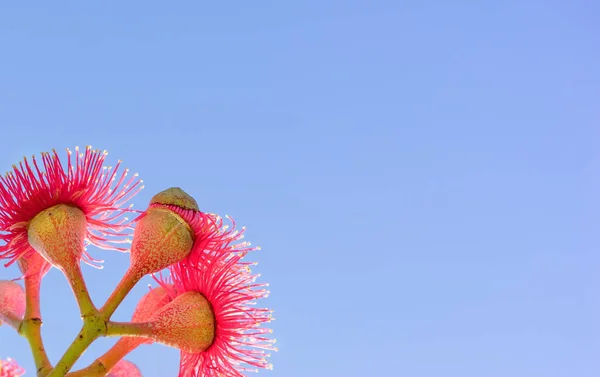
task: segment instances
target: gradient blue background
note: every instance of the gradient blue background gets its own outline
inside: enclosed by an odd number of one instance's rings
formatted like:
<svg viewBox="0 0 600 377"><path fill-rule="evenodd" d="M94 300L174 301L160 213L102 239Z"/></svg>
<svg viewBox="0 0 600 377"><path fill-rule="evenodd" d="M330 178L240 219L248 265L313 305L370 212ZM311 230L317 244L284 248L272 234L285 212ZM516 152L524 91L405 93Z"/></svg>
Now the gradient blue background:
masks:
<svg viewBox="0 0 600 377"><path fill-rule="evenodd" d="M262 246L257 269L273 290L266 304L276 310L275 333L280 351L271 358L276 368L263 376L560 377L600 376L600 283L599 228L600 4L593 1L304 1L176 2L135 1L94 4L73 1L0 6L0 170L6 171L24 155L87 144L110 151L109 161L121 159L144 179L146 188L133 202L142 210L155 192L178 185L196 197L203 209L231 215L248 229L248 239ZM53 362L58 360L81 326L74 300L62 276L55 270L43 282L44 337ZM106 260L104 271L83 267L96 303L102 304L126 268L128 256L91 249L93 255ZM130 356L147 377L176 376L179 352L156 345L141 347ZM26 342L4 326L0 330L0 357L11 356L34 372ZM140 283L116 316L125 321L146 287ZM78 366L87 365L113 342L105 339L85 354ZM2 278L17 276L16 269L0 271Z"/></svg>

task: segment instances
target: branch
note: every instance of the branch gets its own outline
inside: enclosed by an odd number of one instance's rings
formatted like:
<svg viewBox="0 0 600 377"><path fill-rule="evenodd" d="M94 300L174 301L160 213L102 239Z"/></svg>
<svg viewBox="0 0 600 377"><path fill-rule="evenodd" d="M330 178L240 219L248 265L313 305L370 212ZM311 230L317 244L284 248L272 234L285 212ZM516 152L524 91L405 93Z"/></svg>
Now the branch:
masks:
<svg viewBox="0 0 600 377"><path fill-rule="evenodd" d="M153 333L154 327L152 323L148 322L141 323L121 322L108 322L107 327L106 336L121 337L140 337L147 338L151 339Z"/></svg>
<svg viewBox="0 0 600 377"><path fill-rule="evenodd" d="M97 359L89 366L83 369L67 374L67 377L86 377L103 376L111 370L119 361L136 348L143 342L139 338L135 340L131 338L121 338L117 343L104 354Z"/></svg>
<svg viewBox="0 0 600 377"><path fill-rule="evenodd" d="M108 321L121 303L131 290L137 283L142 277L134 273L130 267L127 271L111 295L108 299L105 304L100 310L100 314L104 319Z"/></svg>
<svg viewBox="0 0 600 377"><path fill-rule="evenodd" d="M56 366L47 377L63 377L68 373L78 359L94 340L101 336L105 336L107 330L105 321L104 321L97 312L95 314L83 317L84 321L83 327L78 335L67 350Z"/></svg>
<svg viewBox="0 0 600 377"><path fill-rule="evenodd" d="M52 366L46 353L41 334L42 321L40 311L40 291L41 277L38 275L24 277L24 282L26 294L26 306L24 318L18 329L19 333L28 340L34 360L38 376L44 376L52 367Z"/></svg>
<svg viewBox="0 0 600 377"><path fill-rule="evenodd" d="M73 372L67 374L66 377L100 377L105 376L108 371L104 364L101 361L97 360L89 366L83 369Z"/></svg>

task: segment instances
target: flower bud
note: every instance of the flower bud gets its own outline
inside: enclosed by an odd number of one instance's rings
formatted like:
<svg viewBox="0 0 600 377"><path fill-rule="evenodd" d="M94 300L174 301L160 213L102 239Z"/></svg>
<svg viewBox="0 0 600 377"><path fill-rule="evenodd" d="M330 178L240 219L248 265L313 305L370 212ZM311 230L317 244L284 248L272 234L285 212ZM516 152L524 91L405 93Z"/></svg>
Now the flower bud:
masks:
<svg viewBox="0 0 600 377"><path fill-rule="evenodd" d="M136 272L139 278L147 274L157 272L185 258L191 251L194 243L193 232L188 223L179 215L167 207L167 205L179 205L188 207L195 203L194 199L179 189L168 189L158 194L151 200L151 204L147 211L137 220L131 251L131 270Z"/></svg>
<svg viewBox="0 0 600 377"><path fill-rule="evenodd" d="M199 207L195 199L188 194L180 188L176 187L172 187L154 195L150 202L150 205L154 204L167 205L173 205L181 208L195 211L199 211Z"/></svg>
<svg viewBox="0 0 600 377"><path fill-rule="evenodd" d="M215 326L216 326L214 314L210 304L206 298L199 293L190 291L177 296L173 301L166 305L152 317L151 323L153 330L152 338L158 342L181 350L187 352L195 353L204 351L212 345L215 335Z"/></svg>
<svg viewBox="0 0 600 377"><path fill-rule="evenodd" d="M13 281L0 280L0 320L9 324L13 324L15 321L19 321L23 319L26 303L25 293L21 285Z"/></svg>
<svg viewBox="0 0 600 377"><path fill-rule="evenodd" d="M188 222L176 210L184 211L190 211L176 205L193 206L196 201L180 189L166 189L153 197L147 210L135 220L136 224L130 254L130 266L114 291L100 311L106 319L110 318L118 306L139 280L146 275L158 272L184 259L191 253L194 246L194 232Z"/></svg>
<svg viewBox="0 0 600 377"><path fill-rule="evenodd" d="M76 206L64 204L59 204L39 212L30 222L27 235L29 243L47 262L61 270L67 279L72 289L78 304L82 316L93 314L96 310L91 300L81 271L80 264L84 249L87 232L87 220L83 211Z"/></svg>
<svg viewBox="0 0 600 377"><path fill-rule="evenodd" d="M30 244L44 259L64 272L72 270L76 265L79 269L79 263L83 253L86 234L86 216L80 209L74 206L63 204L59 204L40 212L30 221L28 231L28 239Z"/></svg>

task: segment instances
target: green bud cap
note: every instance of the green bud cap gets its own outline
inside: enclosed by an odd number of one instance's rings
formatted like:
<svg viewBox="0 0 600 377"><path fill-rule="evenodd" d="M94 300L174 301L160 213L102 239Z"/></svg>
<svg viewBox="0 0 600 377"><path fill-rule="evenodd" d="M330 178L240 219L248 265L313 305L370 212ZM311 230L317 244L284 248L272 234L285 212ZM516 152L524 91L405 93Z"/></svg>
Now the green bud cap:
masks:
<svg viewBox="0 0 600 377"><path fill-rule="evenodd" d="M175 205L181 208L192 210L199 211L199 207L196 200L179 187L171 187L153 196L149 204Z"/></svg>

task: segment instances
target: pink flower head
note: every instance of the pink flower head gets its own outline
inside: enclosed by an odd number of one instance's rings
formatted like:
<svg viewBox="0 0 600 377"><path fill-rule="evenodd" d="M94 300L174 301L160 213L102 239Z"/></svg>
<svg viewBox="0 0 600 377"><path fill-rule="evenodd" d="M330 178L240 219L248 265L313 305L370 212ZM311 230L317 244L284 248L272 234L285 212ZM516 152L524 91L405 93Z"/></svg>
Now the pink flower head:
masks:
<svg viewBox="0 0 600 377"><path fill-rule="evenodd" d="M121 360L113 367L107 375L107 377L143 377L140 371L135 364L126 360Z"/></svg>
<svg viewBox="0 0 600 377"><path fill-rule="evenodd" d="M249 264L241 261L249 250L231 254L231 247L218 247L200 254L196 254L170 267L173 285L172 292L178 297L187 292L199 292L210 304L214 318L215 331L212 344L202 352L192 353L181 350L180 377L243 377L242 371L255 371L259 368L272 368L266 359L269 355L267 350L276 350L272 344L276 341L267 337L271 331L261 326L272 319L271 310L254 307L256 300L268 296L268 291L264 288L268 284L258 284L254 282L259 275L251 275ZM165 286L169 283L163 280L159 282ZM152 318L158 318L159 313Z"/></svg>
<svg viewBox="0 0 600 377"><path fill-rule="evenodd" d="M56 151L41 154L41 164L32 156L31 164L26 158L0 179L0 239L6 243L0 246L0 259L9 259L7 266L19 258L33 251L28 241L27 231L28 223L40 212L56 205L63 204L75 206L84 213L87 224L86 242L101 248L127 251L112 244L124 241L120 238L130 232L122 216L131 209L121 207L141 189L141 181L136 178L137 174L126 181L127 169L118 175L119 161L114 169L103 166L107 153L87 147L82 154L76 147L74 159L71 151L67 149L67 167L63 166ZM85 252L82 259L88 263L95 261Z"/></svg>
<svg viewBox="0 0 600 377"><path fill-rule="evenodd" d="M249 242L237 242L244 238L245 227L237 231L235 221L226 215L227 219L231 221L231 226L224 224L223 218L217 215L203 212L198 210L185 208L175 205L151 204L149 208L156 207L165 207L176 213L188 223L194 235L194 242L192 250L187 258L188 263L202 263L208 254L246 252L260 248L251 248Z"/></svg>
<svg viewBox="0 0 600 377"><path fill-rule="evenodd" d="M26 303L25 293L21 285L13 281L0 280L0 320L7 322L18 321L22 320L24 315Z"/></svg>
<svg viewBox="0 0 600 377"><path fill-rule="evenodd" d="M22 376L26 371L22 368L11 359L7 358L6 360L0 360L0 377L18 377Z"/></svg>
<svg viewBox="0 0 600 377"><path fill-rule="evenodd" d="M197 203L193 198L181 189L176 187L172 187L155 195L151 200L148 209L135 219L136 227L130 254L131 266L129 272L136 277L158 272L183 259L194 260L201 263L204 254L213 251L240 252L246 250L251 250L248 242L234 243L243 238L244 228L240 231L236 230L234 221L231 229L223 224L223 219L213 214L208 214L199 210Z"/></svg>

